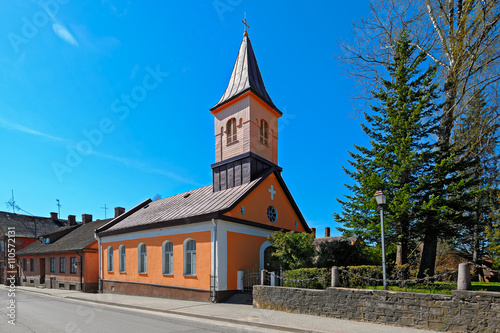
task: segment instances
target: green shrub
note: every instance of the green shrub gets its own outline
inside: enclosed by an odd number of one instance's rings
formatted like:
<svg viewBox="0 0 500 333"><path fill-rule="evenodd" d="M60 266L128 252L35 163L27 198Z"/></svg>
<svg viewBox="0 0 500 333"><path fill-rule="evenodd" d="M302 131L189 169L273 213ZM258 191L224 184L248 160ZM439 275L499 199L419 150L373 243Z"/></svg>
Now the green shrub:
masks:
<svg viewBox="0 0 500 333"><path fill-rule="evenodd" d="M384 283L369 280L365 278L382 279L383 277L382 270L382 266L370 266L366 265L364 266L355 266L341 267L340 275L341 285L343 287L351 288L360 286L365 287L372 285L381 285Z"/></svg>
<svg viewBox="0 0 500 333"><path fill-rule="evenodd" d="M304 288L315 289L325 289L331 285L331 280L330 269L326 268L302 268L300 269L290 270L282 272L285 279L283 285L286 287Z"/></svg>

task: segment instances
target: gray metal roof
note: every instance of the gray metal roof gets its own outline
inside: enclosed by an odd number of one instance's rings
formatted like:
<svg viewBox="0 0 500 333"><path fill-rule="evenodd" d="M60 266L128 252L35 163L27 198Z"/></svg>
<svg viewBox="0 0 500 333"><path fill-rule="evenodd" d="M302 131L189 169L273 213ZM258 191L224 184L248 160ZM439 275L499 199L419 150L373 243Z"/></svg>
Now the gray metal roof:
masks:
<svg viewBox="0 0 500 333"><path fill-rule="evenodd" d="M358 236L355 235L347 238L343 236L324 237L320 238L315 238L313 242L314 245L318 246L322 243L326 242L341 241L345 241L350 243L354 243L358 240Z"/></svg>
<svg viewBox="0 0 500 333"><path fill-rule="evenodd" d="M16 237L29 238L36 238L44 234L50 233L67 224L67 220L56 220L49 218L33 216L4 212L0 212L0 233L6 234L9 227L13 227L15 231Z"/></svg>
<svg viewBox="0 0 500 333"><path fill-rule="evenodd" d="M224 93L221 98L215 106L210 109L213 110L218 107L233 99L250 90L258 96L271 107L281 114L281 111L275 106L266 90L257 62L250 40L247 36L244 36L231 76L229 83Z"/></svg>
<svg viewBox="0 0 500 333"><path fill-rule="evenodd" d="M75 226L70 226L76 229L72 231L50 244L47 244L37 241L17 252L17 255L46 254L50 254L80 251L97 241L94 237L94 233L96 229L109 222L112 219L107 219L105 220L99 220L86 223L85 224L81 223Z"/></svg>
<svg viewBox="0 0 500 333"><path fill-rule="evenodd" d="M146 204L135 212L124 217L118 217L119 222L113 225L113 220L110 227L101 228L104 232L109 232L141 226L149 225L162 222L186 219L186 223L191 218L218 212L229 208L247 193L262 178L258 178L250 182L236 187L221 191L213 192L213 186L211 185L196 189L159 200L150 202Z"/></svg>

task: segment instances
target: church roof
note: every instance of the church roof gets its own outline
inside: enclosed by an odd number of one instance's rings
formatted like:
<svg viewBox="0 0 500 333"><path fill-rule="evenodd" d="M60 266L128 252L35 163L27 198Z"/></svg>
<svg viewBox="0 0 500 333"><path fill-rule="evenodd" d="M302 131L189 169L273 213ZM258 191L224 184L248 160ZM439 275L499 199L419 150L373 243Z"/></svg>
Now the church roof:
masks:
<svg viewBox="0 0 500 333"><path fill-rule="evenodd" d="M249 37L245 35L241 44L237 58L226 90L216 105L210 109L211 111L247 92L251 91L272 108L281 114L283 113L275 106L266 90L257 62Z"/></svg>
<svg viewBox="0 0 500 333"><path fill-rule="evenodd" d="M141 229L146 226L153 225L163 222L169 222L168 225L175 225L175 221L183 224L211 218L217 218L216 214L230 208L262 179L262 177L245 184L221 191L213 192L213 186L211 185L195 189L169 197L155 201L148 199L112 221L98 230L98 232L111 233L118 232L123 230L132 231L131 229Z"/></svg>
<svg viewBox="0 0 500 333"><path fill-rule="evenodd" d="M223 215L235 207L263 181L273 173L282 187L290 202L296 211L306 231L311 232L279 173L272 167L261 176L251 182L220 191L214 192L212 185L195 189L156 201L148 199L121 215L96 230L98 236L106 236L149 229L174 226L206 221L212 219L221 219L244 224L267 228L271 230L279 230L279 228Z"/></svg>

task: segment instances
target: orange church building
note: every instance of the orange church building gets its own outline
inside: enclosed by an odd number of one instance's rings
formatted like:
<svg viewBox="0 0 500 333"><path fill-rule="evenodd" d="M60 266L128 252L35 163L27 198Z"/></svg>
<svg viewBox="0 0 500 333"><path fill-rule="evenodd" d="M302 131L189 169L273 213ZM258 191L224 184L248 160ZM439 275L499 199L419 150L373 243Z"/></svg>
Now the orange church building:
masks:
<svg viewBox="0 0 500 333"><path fill-rule="evenodd" d="M99 245L101 292L157 296L186 299L222 301L243 289L242 276L247 271L264 269L270 265L267 257L269 245L268 235L277 230L311 232L281 176L281 169L278 165L278 120L283 114L274 104L266 91L248 34L246 30L228 86L219 102L210 109L215 119L215 162L212 166L213 184L156 201L148 199L96 230Z"/></svg>

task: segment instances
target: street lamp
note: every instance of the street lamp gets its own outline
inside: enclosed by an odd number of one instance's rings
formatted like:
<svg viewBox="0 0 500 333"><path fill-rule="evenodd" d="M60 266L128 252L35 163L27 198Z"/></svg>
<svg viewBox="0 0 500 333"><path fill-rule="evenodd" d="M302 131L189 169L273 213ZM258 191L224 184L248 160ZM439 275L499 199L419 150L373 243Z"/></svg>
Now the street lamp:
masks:
<svg viewBox="0 0 500 333"><path fill-rule="evenodd" d="M384 213L383 208L386 203L387 199L387 196L381 191L377 191L374 196L378 205L380 209L381 227L382 250L382 258L383 280L383 286L384 290L387 290L386 263L385 260L385 245L384 224Z"/></svg>

